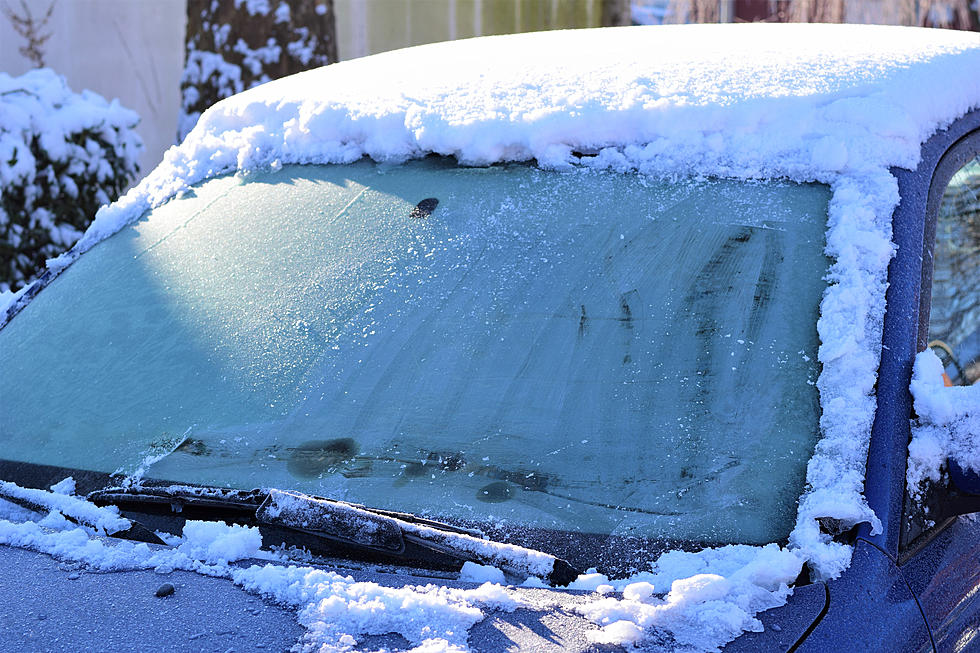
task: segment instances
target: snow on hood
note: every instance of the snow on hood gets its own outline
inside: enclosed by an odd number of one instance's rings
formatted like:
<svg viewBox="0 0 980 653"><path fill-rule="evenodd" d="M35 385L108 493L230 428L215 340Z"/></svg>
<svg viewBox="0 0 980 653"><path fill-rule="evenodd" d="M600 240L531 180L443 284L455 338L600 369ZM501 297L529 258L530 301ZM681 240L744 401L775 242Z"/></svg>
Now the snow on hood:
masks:
<svg viewBox="0 0 980 653"><path fill-rule="evenodd" d="M623 599L612 597L582 612L602 627L596 642L639 642L645 628L655 626L673 632L679 640L708 613L729 615L732 626L686 644L710 651L746 628L756 629L755 612L782 603L804 559L819 578L837 577L850 562L851 549L821 530L820 520L847 529L861 521L880 527L862 495L880 349L887 267L894 252L889 221L900 197L891 166L915 167L921 144L928 136L980 104L980 34L892 27L757 24L645 27L513 35L431 45L345 62L270 83L222 101L206 112L184 142L169 151L160 166L116 204L102 209L77 246L48 265L55 273L99 241L198 182L216 175L295 163L341 163L367 156L379 161L398 161L433 153L453 156L466 165L483 165L504 161L535 161L545 169L582 165L659 175L715 175L739 178L776 177L827 183L831 188L826 253L833 258L819 319L821 436L810 464L797 522L787 548L723 548L661 559L651 564L656 592L670 592L664 601L635 583L622 584ZM751 586L765 590L763 597L745 589ZM604 594L617 588L604 583Z"/></svg>

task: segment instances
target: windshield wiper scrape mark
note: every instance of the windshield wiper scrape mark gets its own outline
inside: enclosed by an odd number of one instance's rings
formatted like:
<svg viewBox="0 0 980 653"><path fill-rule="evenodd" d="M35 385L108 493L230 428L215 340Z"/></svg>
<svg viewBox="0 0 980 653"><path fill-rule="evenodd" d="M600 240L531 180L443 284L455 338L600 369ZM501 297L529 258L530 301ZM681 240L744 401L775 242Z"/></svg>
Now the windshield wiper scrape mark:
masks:
<svg viewBox="0 0 980 653"><path fill-rule="evenodd" d="M313 479L335 471L340 467L349 465L356 458L358 451L357 442L351 438L340 438L329 440L316 440L303 443L294 449L287 462L287 470L295 477L305 479Z"/></svg>

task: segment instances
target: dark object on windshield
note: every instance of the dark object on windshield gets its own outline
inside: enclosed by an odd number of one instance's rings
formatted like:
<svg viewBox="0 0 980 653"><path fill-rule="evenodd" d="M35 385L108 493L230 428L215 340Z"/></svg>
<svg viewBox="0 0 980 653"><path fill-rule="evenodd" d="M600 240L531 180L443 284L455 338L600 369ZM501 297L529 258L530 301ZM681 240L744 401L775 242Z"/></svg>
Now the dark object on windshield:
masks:
<svg viewBox="0 0 980 653"><path fill-rule="evenodd" d="M564 560L538 551L484 539L480 532L425 519L411 514L367 508L359 505L275 489L246 491L175 485L166 487L111 488L90 493L87 499L98 506L115 505L122 510L154 515L181 513L182 518L232 521L257 526L263 534L318 553L360 559L420 563L431 568L457 570L467 561L494 566L515 577L543 576L554 586L566 586L581 573ZM548 562L552 568L544 574L540 568Z"/></svg>
<svg viewBox="0 0 980 653"><path fill-rule="evenodd" d="M440 202L437 198L427 198L420 201L412 210L409 216L414 219L420 219L428 217L432 214Z"/></svg>

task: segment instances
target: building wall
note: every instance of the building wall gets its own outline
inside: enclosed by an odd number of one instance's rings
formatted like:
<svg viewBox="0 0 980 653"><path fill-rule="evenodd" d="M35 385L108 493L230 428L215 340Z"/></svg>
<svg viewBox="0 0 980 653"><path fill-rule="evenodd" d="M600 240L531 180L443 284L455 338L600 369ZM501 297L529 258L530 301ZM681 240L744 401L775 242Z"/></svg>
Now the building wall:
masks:
<svg viewBox="0 0 980 653"><path fill-rule="evenodd" d="M46 65L64 76L74 92L89 89L109 99L118 98L121 104L137 112L142 119L137 131L147 147L140 160L141 175L146 174L162 160L163 154L175 141L179 103L179 84L183 66L186 13L185 0L58 0L46 28L41 31L52 35L44 47ZM7 18L0 14L0 71L17 76L31 69L34 65L17 50L26 43L13 29ZM43 17L51 0L27 0L26 5L36 17ZM23 11L20 0L6 0L5 4L20 15Z"/></svg>
<svg viewBox="0 0 980 653"><path fill-rule="evenodd" d="M344 60L395 49L426 43L478 36L565 28L598 27L602 19L602 0L334 0L339 59Z"/></svg>

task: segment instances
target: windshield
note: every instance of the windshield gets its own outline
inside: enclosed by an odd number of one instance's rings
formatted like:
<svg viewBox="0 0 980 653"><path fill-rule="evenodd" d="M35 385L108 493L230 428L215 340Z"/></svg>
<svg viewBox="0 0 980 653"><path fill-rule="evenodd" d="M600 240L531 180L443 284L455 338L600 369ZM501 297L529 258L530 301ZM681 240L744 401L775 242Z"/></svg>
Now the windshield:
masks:
<svg viewBox="0 0 980 653"><path fill-rule="evenodd" d="M470 169L432 158L400 165L288 166L277 171L214 179L167 203L82 256L0 332L0 455L6 459L240 488L279 487L446 519L577 533L612 534L683 541L762 543L786 538L791 528L818 431L816 319L828 264L823 252L829 191L824 185L699 179L657 180L638 175L590 171L548 172L524 164Z"/></svg>

